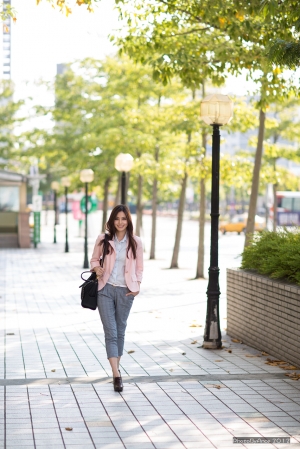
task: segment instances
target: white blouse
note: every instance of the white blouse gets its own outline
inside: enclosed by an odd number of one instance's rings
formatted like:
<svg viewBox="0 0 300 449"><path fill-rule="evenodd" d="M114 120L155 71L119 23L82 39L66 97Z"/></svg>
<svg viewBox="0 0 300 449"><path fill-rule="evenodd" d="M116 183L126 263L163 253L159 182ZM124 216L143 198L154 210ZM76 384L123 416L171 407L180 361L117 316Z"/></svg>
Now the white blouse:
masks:
<svg viewBox="0 0 300 449"><path fill-rule="evenodd" d="M116 251L116 260L111 274L107 282L115 286L123 287L127 287L125 279L125 265L127 253L127 233L124 237L120 242L115 234L114 238L114 242Z"/></svg>

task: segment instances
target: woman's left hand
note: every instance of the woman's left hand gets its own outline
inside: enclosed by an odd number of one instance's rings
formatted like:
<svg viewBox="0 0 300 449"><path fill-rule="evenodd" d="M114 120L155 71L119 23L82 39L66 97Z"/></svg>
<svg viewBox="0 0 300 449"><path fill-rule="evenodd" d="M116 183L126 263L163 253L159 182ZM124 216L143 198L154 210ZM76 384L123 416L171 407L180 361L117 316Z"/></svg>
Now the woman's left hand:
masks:
<svg viewBox="0 0 300 449"><path fill-rule="evenodd" d="M130 292L125 295L128 296L134 296L134 297L138 295L139 293L139 291L135 292Z"/></svg>

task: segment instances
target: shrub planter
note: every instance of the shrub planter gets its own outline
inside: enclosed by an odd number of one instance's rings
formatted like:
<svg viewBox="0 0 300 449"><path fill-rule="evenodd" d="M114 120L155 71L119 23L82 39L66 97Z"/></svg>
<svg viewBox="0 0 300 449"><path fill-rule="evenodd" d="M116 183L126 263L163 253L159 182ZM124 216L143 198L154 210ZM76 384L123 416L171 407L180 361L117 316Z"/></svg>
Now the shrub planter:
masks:
<svg viewBox="0 0 300 449"><path fill-rule="evenodd" d="M299 367L300 363L300 286L271 279L247 270L235 269L227 269L227 332L229 336L240 339L245 343L257 349L262 350L277 358L287 361Z"/></svg>

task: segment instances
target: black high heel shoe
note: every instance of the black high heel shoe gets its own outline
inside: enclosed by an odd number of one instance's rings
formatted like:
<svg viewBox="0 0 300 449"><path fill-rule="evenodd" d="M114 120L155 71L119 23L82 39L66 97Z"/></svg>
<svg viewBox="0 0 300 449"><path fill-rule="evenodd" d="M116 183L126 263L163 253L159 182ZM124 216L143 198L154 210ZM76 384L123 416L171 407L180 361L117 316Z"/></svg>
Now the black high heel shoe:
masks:
<svg viewBox="0 0 300 449"><path fill-rule="evenodd" d="M123 390L123 384L120 369L119 372L120 376L118 377L114 377L113 380L114 391L117 392L122 392Z"/></svg>

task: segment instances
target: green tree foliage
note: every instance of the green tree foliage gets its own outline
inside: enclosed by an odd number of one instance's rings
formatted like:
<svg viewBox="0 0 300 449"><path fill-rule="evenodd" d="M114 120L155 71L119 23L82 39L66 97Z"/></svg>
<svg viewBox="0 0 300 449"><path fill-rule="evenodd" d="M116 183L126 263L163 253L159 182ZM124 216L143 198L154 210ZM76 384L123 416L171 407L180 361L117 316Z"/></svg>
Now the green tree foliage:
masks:
<svg viewBox="0 0 300 449"><path fill-rule="evenodd" d="M175 82L165 87L154 82L151 71L147 66L133 65L129 58L109 58L102 62L89 59L66 67L63 74L57 76L55 84L55 104L51 109L39 108L39 114L49 114L53 122L53 130L47 131L38 129L26 135L24 142L27 157L36 156L52 175L65 173L72 174L73 188L80 188L79 173L82 168L91 167L95 173L94 187L99 186L106 196L110 184L115 183L118 174L114 167L115 158L120 152L132 154L136 162L130 177L130 189L133 195L142 197L141 202L155 198L156 203L176 198L176 182L180 183L182 168L181 153L185 147L183 132L175 132L177 113L176 105L183 101L182 87ZM137 188L142 177L143 183L143 190ZM153 195L153 189L156 184L157 196Z"/></svg>
<svg viewBox="0 0 300 449"><path fill-rule="evenodd" d="M284 39L277 37L271 40L268 51L268 55L271 61L276 64L293 68L300 65L300 6L298 0L287 0L283 2L272 0L262 0L262 10L265 16L265 21L272 26L274 22L278 22L283 16L285 20L285 24L284 26L290 30L290 34L289 39Z"/></svg>
<svg viewBox="0 0 300 449"><path fill-rule="evenodd" d="M11 81L5 80L1 80L0 83L0 152L1 164L9 168L14 164L13 160L18 151L18 140L15 133L17 127L23 119L18 114L23 103L23 101L19 101L15 102L13 99L13 85Z"/></svg>
<svg viewBox="0 0 300 449"><path fill-rule="evenodd" d="M54 8L58 8L60 12L64 14L68 17L72 12L72 7L75 6L86 6L86 7L89 12L93 12L94 11L93 7L96 3L100 1L101 0L45 0ZM41 0L36 0L37 5L38 5L43 2Z"/></svg>
<svg viewBox="0 0 300 449"><path fill-rule="evenodd" d="M11 18L12 18L15 23L16 21L16 9L9 4L2 2L0 2L0 19L5 22ZM7 30L7 27L8 26L4 25L4 34Z"/></svg>
<svg viewBox="0 0 300 449"><path fill-rule="evenodd" d="M216 83L222 82L228 73L238 74L244 69L257 85L259 120L257 147L252 179L252 185L247 230L249 236L254 230L254 221L259 184L259 178L263 148L265 117L265 109L276 98L285 98L292 89L291 80L287 80L279 70L273 68L266 58L266 49L272 39L288 39L292 37L292 30L287 27L288 21L286 16L280 15L269 27L266 23L260 0L248 1L244 0L240 1L228 0L215 2L191 0L158 0L154 2L141 0L119 0L120 15L127 25L127 34L122 33L116 40L120 47L134 59L152 65L154 77L164 83L174 76L179 76L186 86L197 87L209 77Z"/></svg>

